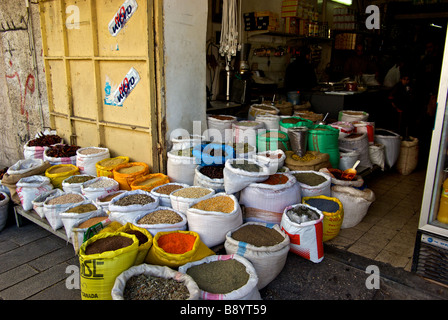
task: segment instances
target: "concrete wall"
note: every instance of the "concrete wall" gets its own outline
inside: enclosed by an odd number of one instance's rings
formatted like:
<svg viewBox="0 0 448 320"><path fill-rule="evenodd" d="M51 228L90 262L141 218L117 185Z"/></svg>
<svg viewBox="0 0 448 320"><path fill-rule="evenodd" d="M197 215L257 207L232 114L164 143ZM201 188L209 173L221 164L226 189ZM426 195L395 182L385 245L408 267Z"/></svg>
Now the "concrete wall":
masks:
<svg viewBox="0 0 448 320"><path fill-rule="evenodd" d="M49 125L48 105L45 81L45 71L43 66L40 24L37 4L31 2L27 8L25 0L20 1L14 0L1 0L0 5L0 45L2 49L0 53L0 158L0 166L9 166L23 158L23 147L26 142Z"/></svg>

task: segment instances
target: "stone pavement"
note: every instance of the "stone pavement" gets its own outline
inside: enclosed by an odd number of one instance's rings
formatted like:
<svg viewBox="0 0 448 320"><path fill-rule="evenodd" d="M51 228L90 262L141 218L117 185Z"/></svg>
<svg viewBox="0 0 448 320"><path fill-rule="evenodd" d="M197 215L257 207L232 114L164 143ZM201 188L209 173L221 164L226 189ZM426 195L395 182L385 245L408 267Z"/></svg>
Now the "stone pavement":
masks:
<svg viewBox="0 0 448 320"><path fill-rule="evenodd" d="M448 299L448 287L430 282L413 273L343 251L325 245L325 258L317 264L290 253L285 266L281 273L267 286L260 291L263 300L444 300ZM80 289L67 289L66 280L72 273L66 273L68 266L80 266L71 244L30 222L25 223L21 228L10 222L0 234L0 299L7 300L81 300ZM366 282L370 274L366 274L366 268L371 265L376 265L380 273L380 289L367 289Z"/></svg>

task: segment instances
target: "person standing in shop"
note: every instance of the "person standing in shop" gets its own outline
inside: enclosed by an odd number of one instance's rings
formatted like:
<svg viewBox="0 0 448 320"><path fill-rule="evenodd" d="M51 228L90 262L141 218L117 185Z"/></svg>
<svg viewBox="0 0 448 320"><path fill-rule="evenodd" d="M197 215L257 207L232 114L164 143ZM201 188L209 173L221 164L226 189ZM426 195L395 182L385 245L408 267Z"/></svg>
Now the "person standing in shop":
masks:
<svg viewBox="0 0 448 320"><path fill-rule="evenodd" d="M412 92L410 84L411 81L409 72L406 69L402 68L400 74L400 81L394 86L389 95L389 100L393 109L390 119L391 119L391 129L401 135L404 139L408 137L409 133L409 129L413 123L412 118L415 113L413 109Z"/></svg>

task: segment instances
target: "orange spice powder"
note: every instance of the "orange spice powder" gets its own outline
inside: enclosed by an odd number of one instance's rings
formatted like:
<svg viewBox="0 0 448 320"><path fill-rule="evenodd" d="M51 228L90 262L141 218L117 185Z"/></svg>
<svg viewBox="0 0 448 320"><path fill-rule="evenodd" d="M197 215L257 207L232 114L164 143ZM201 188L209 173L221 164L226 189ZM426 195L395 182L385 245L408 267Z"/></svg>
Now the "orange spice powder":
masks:
<svg viewBox="0 0 448 320"><path fill-rule="evenodd" d="M162 248L165 252L175 254L182 254L191 250L192 250L194 244L196 240L196 236L186 233L174 232L163 235L158 238L157 242L160 248Z"/></svg>

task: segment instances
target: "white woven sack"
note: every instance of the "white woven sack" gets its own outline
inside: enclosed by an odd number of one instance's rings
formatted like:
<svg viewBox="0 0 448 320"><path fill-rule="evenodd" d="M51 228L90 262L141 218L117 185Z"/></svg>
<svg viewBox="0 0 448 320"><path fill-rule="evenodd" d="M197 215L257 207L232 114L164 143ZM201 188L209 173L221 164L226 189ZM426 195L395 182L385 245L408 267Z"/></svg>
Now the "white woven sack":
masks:
<svg viewBox="0 0 448 320"><path fill-rule="evenodd" d="M14 164L8 168L7 173L10 175L21 175L26 173L34 169L43 165L44 164L44 160L40 159L21 159L23 160L19 160Z"/></svg>
<svg viewBox="0 0 448 320"><path fill-rule="evenodd" d="M254 222L248 222L233 230L229 231L226 235L226 240L224 244L227 254L236 254L245 258L254 266L259 279L257 287L260 290L266 286L279 275L285 265L288 253L290 249L290 239L280 228L278 224L270 224ZM274 229L284 237L284 241L272 246L257 246L244 242L233 239L232 234L237 230L247 225L259 225Z"/></svg>
<svg viewBox="0 0 448 320"><path fill-rule="evenodd" d="M135 226L146 229L153 237L159 232L177 231L178 230L184 231L187 230L187 219L186 215L169 207L160 206L154 209L153 209L148 212L142 213L136 216L133 222L132 222ZM149 215L156 211L160 210L169 210L174 212L179 215L182 219L182 221L177 223L169 224L168 223L162 224L144 224L137 222L141 219L147 215Z"/></svg>
<svg viewBox="0 0 448 320"><path fill-rule="evenodd" d="M301 194L302 198L307 197L318 196L320 195L331 196L331 178L329 174L323 172L315 171L292 171L288 172L291 174L300 173L307 173L312 172L321 176L325 178L327 180L316 186L311 186L306 184L299 181L298 182L301 188Z"/></svg>
<svg viewBox="0 0 448 320"><path fill-rule="evenodd" d="M32 201L37 197L42 194L53 189L53 185L48 177L40 175L35 175L22 178L16 183L16 191L19 197L22 206L24 210L28 211L32 209L33 207Z"/></svg>
<svg viewBox="0 0 448 320"><path fill-rule="evenodd" d="M212 197L225 196L230 197L234 203L234 207L231 213L227 213L212 211L205 211L190 207L186 212L186 215L188 223L188 230L198 233L202 241L206 246L211 247L224 243L227 232L239 226L243 223L241 208L235 196L224 193L219 193L212 196Z"/></svg>
<svg viewBox="0 0 448 320"><path fill-rule="evenodd" d="M31 139L24 145L24 158L27 159L42 159L43 161L44 156L44 152L50 147L46 146L29 146L29 142L39 137L38 136L37 134L34 139ZM57 133L55 132L47 132L43 134L45 134L52 135ZM63 144L63 140L61 137L61 141L59 143Z"/></svg>
<svg viewBox="0 0 448 320"><path fill-rule="evenodd" d="M348 150L356 151L359 153L360 167L365 167L369 168L373 166L370 160L369 153L369 143L367 133L362 132L360 136L355 138L350 138L346 137L339 139L339 147Z"/></svg>
<svg viewBox="0 0 448 320"><path fill-rule="evenodd" d="M232 163L235 161L244 161L240 158L236 159L228 159L225 164L224 173L224 182L225 192L229 194L233 194L242 190L250 184L256 182L260 182L266 180L269 176L269 170L267 166L258 162L253 159L243 159L246 161L257 164L261 167L261 172L250 172L237 168L232 167Z"/></svg>
<svg viewBox="0 0 448 320"><path fill-rule="evenodd" d="M174 279L179 282L184 284L187 288L189 292L190 296L187 300L199 300L200 290L196 283L188 274L176 271L166 266L160 266L144 264L139 264L141 265L134 266L124 271L119 275L117 277L115 281L112 289L111 294L113 300L124 300L124 292L126 285L127 281L134 276L137 276L143 274L147 275L161 278L166 279Z"/></svg>
<svg viewBox="0 0 448 320"><path fill-rule="evenodd" d="M185 214L190 206L202 200L203 200L207 199L211 197L215 194L215 190L214 190L210 188L204 188L211 191L210 193L202 197L198 198L188 198L174 195L175 192L174 192L170 194L171 204L172 208ZM192 186L189 188L203 188L205 187Z"/></svg>
<svg viewBox="0 0 448 320"><path fill-rule="evenodd" d="M188 269L194 266L199 265L204 263L208 263L221 260L225 260L234 259L241 263L246 267L246 271L249 275L249 279L245 285L239 288L228 293L223 294L219 294L207 292L200 289L200 293L199 298L201 300L261 300L261 296L257 287L258 283L258 276L253 266L247 259L236 254L230 255L214 255L206 257L200 260L187 263L179 267L179 272L186 274Z"/></svg>
<svg viewBox="0 0 448 320"><path fill-rule="evenodd" d="M347 110L343 110L339 112L338 119L340 121L350 122L359 121L367 121L369 116L368 112L361 111Z"/></svg>
<svg viewBox="0 0 448 320"><path fill-rule="evenodd" d="M76 165L79 169L81 174L85 174L97 176L96 163L102 160L110 158L110 153L108 148L92 147L87 147L85 148L81 148L76 151ZM92 149L99 151L100 152L89 154L84 154L81 152Z"/></svg>
<svg viewBox="0 0 448 320"><path fill-rule="evenodd" d="M6 192L0 192L4 197L4 199L2 200L0 200L0 231L3 230L7 222L8 216L8 210L10 198Z"/></svg>
<svg viewBox="0 0 448 320"><path fill-rule="evenodd" d="M246 144L242 143L236 143L234 144L235 154L235 158L238 158L251 159L255 156L256 152L256 144L254 145L247 145L247 152L245 152L244 148Z"/></svg>
<svg viewBox="0 0 448 320"><path fill-rule="evenodd" d="M267 114L263 115L257 115L255 119L255 121L263 122L265 124L266 130L279 130L279 124L280 118L278 115L274 115Z"/></svg>
<svg viewBox="0 0 448 320"><path fill-rule="evenodd" d="M279 109L269 104L265 104L261 103L263 104L254 104L249 107L248 116L248 120L253 120L257 117L261 115L279 115L280 111ZM269 110L265 109L261 109L264 107L268 107Z"/></svg>
<svg viewBox="0 0 448 320"><path fill-rule="evenodd" d="M159 205L159 198L155 197L148 192L140 189L136 189L138 190L127 191L117 196L112 199L109 205L109 216L111 220L116 221L124 225L129 222L132 223L135 217L140 214L148 211L158 207ZM125 206L116 205L117 201L125 197L134 194L142 194L147 195L154 199L154 201L143 205L139 204L133 204Z"/></svg>
<svg viewBox="0 0 448 320"><path fill-rule="evenodd" d="M351 180L346 180L338 179L331 175L328 169L326 168L322 168L318 170L331 176L331 185L351 186L354 187L362 187L364 183L364 179L360 175L356 175L354 179L350 181Z"/></svg>
<svg viewBox="0 0 448 320"><path fill-rule="evenodd" d="M334 186L331 188L332 192L332 197L338 198L341 202L343 206L344 212L344 216L342 224L341 229L353 227L360 223L367 213L369 208L371 204L375 199L375 194L371 189L365 188L364 190L360 190L353 187L343 186Z"/></svg>
<svg viewBox="0 0 448 320"><path fill-rule="evenodd" d="M169 185L180 185L185 188L185 187L189 187L190 185L179 183L166 183L168 184L161 185L156 187L152 189L150 193L156 197L160 198L159 199L159 206L162 206L172 208L170 195L168 194L163 194L158 192L158 189L161 187Z"/></svg>
<svg viewBox="0 0 448 320"><path fill-rule="evenodd" d="M262 164L267 166L269 171L270 175L274 174L281 168L282 168L286 159L286 156L283 150L279 149L278 150L270 151L266 151L258 153L254 156L255 160ZM272 155L274 155L269 157L268 157L267 154ZM278 155L280 155L280 158L278 158Z"/></svg>
<svg viewBox="0 0 448 320"><path fill-rule="evenodd" d="M232 124L233 136L234 139L233 142L238 143L247 143L251 146L256 146L257 137L258 131L266 128L264 122L252 121L247 121L245 120L243 121L236 122Z"/></svg>
<svg viewBox="0 0 448 320"><path fill-rule="evenodd" d="M84 182L76 183L69 183L68 181L74 177L72 176L70 176L62 181L62 188L64 192L71 192L82 193L81 188L81 187ZM96 178L96 175L82 174L78 175L75 176L86 176Z"/></svg>
<svg viewBox="0 0 448 320"><path fill-rule="evenodd" d="M90 219L92 217L81 218L75 225L74 224L71 230L71 236L72 244L76 255L77 254L78 254L80 248L84 241L84 237L89 228L88 227L84 228L79 228L79 225L84 222ZM101 223L104 227L110 224L111 220L107 218L105 220L101 221ZM108 215L104 210L102 213L96 216L97 217L108 217Z"/></svg>
<svg viewBox="0 0 448 320"><path fill-rule="evenodd" d="M201 173L200 170L203 166L197 166L195 170L194 185L195 186L197 186L214 189L216 193L225 191L224 184L224 178L219 179L215 178L211 178Z"/></svg>
<svg viewBox="0 0 448 320"><path fill-rule="evenodd" d="M205 135L206 139L214 142L233 143L233 137L232 124L236 122L237 118L233 116L227 115L222 116L232 118L228 120L221 120L216 118L212 116L207 116L207 126L209 128L205 131Z"/></svg>
<svg viewBox="0 0 448 320"><path fill-rule="evenodd" d="M280 224L284 208L290 205L302 202L301 201L301 188L295 177L289 173L283 173L289 180L284 184L272 185L260 183L252 183L241 191L239 203L245 206L245 221L251 221L269 223L275 223Z"/></svg>
<svg viewBox="0 0 448 320"><path fill-rule="evenodd" d="M372 163L379 166L383 172L385 168L385 156L384 145L377 143L374 144L369 146L369 157Z"/></svg>
<svg viewBox="0 0 448 320"><path fill-rule="evenodd" d="M51 165L70 164L77 166L76 165L76 155L69 157L52 157L47 155L48 149L44 151L44 156L43 160L46 161L48 161Z"/></svg>
<svg viewBox="0 0 448 320"><path fill-rule="evenodd" d="M375 132L375 142L384 145L385 161L388 167L391 168L393 167L398 159L401 149L401 140L400 135L392 131L383 129L377 129ZM382 135L377 132L386 131L390 135Z"/></svg>
<svg viewBox="0 0 448 320"><path fill-rule="evenodd" d="M79 223L82 219L96 217L102 215L104 212L104 210L91 200L87 200L80 203L73 204L65 209L64 211L60 213L60 217L64 226L66 232L67 238L71 239L72 228ZM65 212L72 208L76 207L80 205L84 205L85 204L94 204L97 209L89 212L81 213L73 213Z"/></svg>
<svg viewBox="0 0 448 320"><path fill-rule="evenodd" d="M179 138L176 134L176 137L172 138L171 139L172 146L172 150L181 150L186 148L193 147L205 141L205 137L203 136L190 134L187 139L187 137L180 136ZM171 137L173 134L172 132Z"/></svg>
<svg viewBox="0 0 448 320"><path fill-rule="evenodd" d="M96 204L101 207L107 212L109 209L109 205L112 200L112 199L108 201L102 201L104 198L110 195L115 195L115 193L118 197L118 195L123 193L127 191L125 190L120 190L105 194L96 198L95 201Z"/></svg>
<svg viewBox="0 0 448 320"><path fill-rule="evenodd" d="M58 197L58 195L53 195L55 196L48 197L44 202L44 214L46 219L49 223L53 230L57 230L62 227L63 227L63 223L61 217L60 218L60 213L65 211L68 207L69 207L74 204L72 203L58 204L48 204L48 202L52 199L56 197ZM84 201L85 200L89 200L86 197L77 193L65 193L65 192L62 194L75 194L82 197Z"/></svg>
<svg viewBox="0 0 448 320"><path fill-rule="evenodd" d="M81 186L81 193L89 199L91 200L95 200L99 197L102 196L107 195L114 192L119 191L119 182L111 178L103 176L84 182ZM92 187L93 184L97 182L101 182L102 181L106 181L110 183L110 185L106 187Z"/></svg>
<svg viewBox="0 0 448 320"><path fill-rule="evenodd" d="M196 158L197 157L180 156L176 155L178 150L172 150L167 153L167 174L171 182L176 182L185 184L189 185L193 185L194 181L195 170L196 166L200 164Z"/></svg>
<svg viewBox="0 0 448 320"><path fill-rule="evenodd" d="M50 197L57 196L64 194L64 193L65 192L58 188L57 188L46 192L42 194L35 198L32 202L33 208L39 216L39 217L43 219L45 218L44 205L45 200Z"/></svg>
<svg viewBox="0 0 448 320"><path fill-rule="evenodd" d="M321 211L306 204L297 204L285 208L280 225L281 229L290 237L290 251L298 255L315 263L321 262L324 258L323 247L323 223L322 223L324 216ZM319 215L319 219L300 223L291 220L286 211L298 206L309 207Z"/></svg>
<svg viewBox="0 0 448 320"><path fill-rule="evenodd" d="M338 168L343 171L349 168L352 168L355 163L359 158L360 155L358 151L341 148L339 148L340 153L340 157L339 164Z"/></svg>

